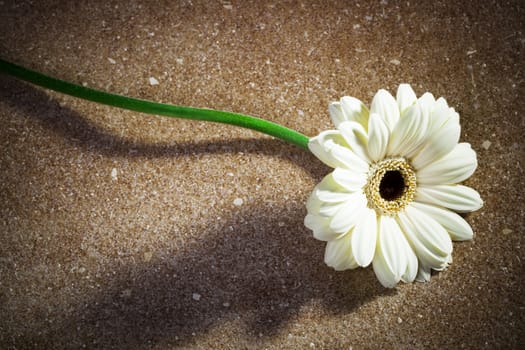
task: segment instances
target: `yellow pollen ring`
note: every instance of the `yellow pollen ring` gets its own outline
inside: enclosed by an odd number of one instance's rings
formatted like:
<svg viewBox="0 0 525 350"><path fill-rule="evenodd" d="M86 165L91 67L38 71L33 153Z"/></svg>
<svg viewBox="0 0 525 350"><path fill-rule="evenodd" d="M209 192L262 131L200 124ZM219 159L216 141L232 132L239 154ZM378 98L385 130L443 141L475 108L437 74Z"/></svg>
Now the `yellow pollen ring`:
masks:
<svg viewBox="0 0 525 350"><path fill-rule="evenodd" d="M408 162L403 158L388 158L373 164L370 168L368 179L363 191L367 197L368 207L377 211L383 215L393 215L407 206L414 198L416 190L416 174ZM383 198L380 192L380 185L386 173L392 171L397 172L403 177L404 187L400 195L390 200Z"/></svg>

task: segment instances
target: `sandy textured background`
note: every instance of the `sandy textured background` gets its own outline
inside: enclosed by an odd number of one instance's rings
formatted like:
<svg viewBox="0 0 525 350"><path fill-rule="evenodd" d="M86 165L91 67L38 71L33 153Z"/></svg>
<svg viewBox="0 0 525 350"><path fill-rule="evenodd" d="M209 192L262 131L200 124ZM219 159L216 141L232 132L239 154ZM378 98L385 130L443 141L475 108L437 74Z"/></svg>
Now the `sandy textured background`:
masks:
<svg viewBox="0 0 525 350"><path fill-rule="evenodd" d="M314 186L330 169L302 149L254 132L223 125L169 119L118 110L50 92L0 75L0 349L116 348L121 349L239 349L516 348L524 342L523 229L524 224L523 171L525 7L521 1L421 1L298 2L218 1L0 1L0 56L57 77L100 89L158 101L243 112L278 122L311 136L331 127L326 104L348 94L368 102L380 87L394 92L400 82L411 83L418 94L428 91L446 98L462 117L462 141L470 142L478 153L479 169L466 183L479 191L486 202L483 209L466 217L475 230L475 240L454 245L454 264L427 284L414 283L386 291L377 281L371 268L338 273L323 265L324 243L314 240L303 224L304 202ZM160 84L151 86L148 78L155 77Z"/></svg>

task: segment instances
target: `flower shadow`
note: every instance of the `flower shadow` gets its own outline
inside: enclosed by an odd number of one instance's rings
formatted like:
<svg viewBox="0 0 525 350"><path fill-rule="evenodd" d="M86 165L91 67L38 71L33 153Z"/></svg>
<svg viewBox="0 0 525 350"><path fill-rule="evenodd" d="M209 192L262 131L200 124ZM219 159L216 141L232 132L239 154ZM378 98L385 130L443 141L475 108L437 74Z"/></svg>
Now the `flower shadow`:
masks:
<svg viewBox="0 0 525 350"><path fill-rule="evenodd" d="M224 323L241 321L246 327L245 336L255 341L276 335L285 324L300 314L312 312L313 305L322 305L322 309L332 314L349 313L359 306L380 295L395 293L395 290L384 289L376 280L371 269L337 273L322 264L324 244L313 239L302 224L303 205L295 204L289 207L279 207L263 204L240 211L219 227L204 230L198 241L175 253L163 252L149 262L123 266L101 291L90 296L79 304L64 328L59 330L60 338L65 334L77 334L68 341L113 348L138 348L163 341L178 345L191 344L195 338Z"/></svg>
<svg viewBox="0 0 525 350"><path fill-rule="evenodd" d="M199 236L174 251L157 251L151 260L124 264L114 268L111 276L105 275L94 281L102 287L91 292L82 294L76 304L64 306L64 318L53 326L51 333L29 329L19 345L24 347L26 341L49 348L145 348L163 341L180 345L191 344L195 338L227 323L240 322L246 329L246 336L253 340L275 336L292 318L322 309L334 314L347 313L378 296L396 292L381 287L370 269L338 273L323 265L324 244L313 239L310 232L303 225L305 210L303 203L258 203L252 206L245 205L218 223L211 217L201 229ZM60 106L43 91L8 77L1 77L0 82L0 97L1 101L83 151L94 152L111 157L177 158L195 154L254 153L279 157L300 166L313 177L320 178L327 171L323 163L313 161L313 156L296 147L274 139L238 139L216 142L157 144L137 143L115 135L92 123L74 110ZM109 268L115 261L99 262L101 269ZM173 231L173 240L177 239L177 233Z"/></svg>

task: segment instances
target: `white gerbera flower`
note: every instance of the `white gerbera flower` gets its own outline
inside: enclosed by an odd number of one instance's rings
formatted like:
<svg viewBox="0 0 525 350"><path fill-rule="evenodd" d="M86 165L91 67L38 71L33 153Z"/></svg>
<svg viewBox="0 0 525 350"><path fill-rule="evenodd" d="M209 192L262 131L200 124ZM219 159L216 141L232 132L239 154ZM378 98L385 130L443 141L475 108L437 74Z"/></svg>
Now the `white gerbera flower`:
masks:
<svg viewBox="0 0 525 350"><path fill-rule="evenodd" d="M309 148L320 160L335 170L324 178L315 188L307 203L306 226L312 230L315 238L326 242L325 263L337 270L353 269L359 266L365 267L372 263L376 276L385 287L394 287L398 282L429 281L431 269L439 271L445 269L452 260L452 240L469 240L474 234L468 223L455 212L467 212L479 209L483 203L477 191L458 183L468 178L477 167L476 154L467 143L458 143L460 133L459 116L443 98L435 99L432 94L426 93L418 99L409 84L401 84L397 92L397 100L385 90L379 90L373 99L370 110L360 101L352 97L345 97L329 106L331 117L338 130L325 131L310 139Z"/></svg>

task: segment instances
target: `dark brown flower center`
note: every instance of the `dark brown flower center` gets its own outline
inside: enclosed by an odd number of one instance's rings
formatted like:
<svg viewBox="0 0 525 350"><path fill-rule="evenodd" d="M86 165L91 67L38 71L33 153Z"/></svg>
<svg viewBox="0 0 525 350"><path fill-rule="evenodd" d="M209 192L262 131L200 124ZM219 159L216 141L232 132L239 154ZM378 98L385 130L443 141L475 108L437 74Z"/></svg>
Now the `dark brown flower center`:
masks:
<svg viewBox="0 0 525 350"><path fill-rule="evenodd" d="M364 188L364 192L367 198L368 206L377 211L381 215L393 215L404 208L413 200L416 190L416 174L408 162L403 158L387 158L371 165L367 182Z"/></svg>
<svg viewBox="0 0 525 350"><path fill-rule="evenodd" d="M401 172L397 170L387 170L381 180L379 186L379 192L382 198L388 201L399 199L403 194L405 190L405 182L403 176Z"/></svg>

